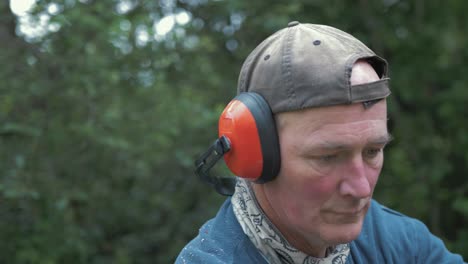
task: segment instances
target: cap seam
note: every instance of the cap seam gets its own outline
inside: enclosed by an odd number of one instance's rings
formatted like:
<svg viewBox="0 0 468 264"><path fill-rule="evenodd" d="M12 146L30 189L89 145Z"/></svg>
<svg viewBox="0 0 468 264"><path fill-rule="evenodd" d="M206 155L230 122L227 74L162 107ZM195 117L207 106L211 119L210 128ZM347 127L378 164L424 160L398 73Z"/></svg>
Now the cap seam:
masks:
<svg viewBox="0 0 468 264"><path fill-rule="evenodd" d="M291 48L293 36L292 32L295 28L299 28L297 26L295 27L291 27L287 28L286 35L286 39L283 48L283 53L282 60L283 68L284 68L282 72L283 78L284 83L287 89L288 101L288 108L292 107L292 106L294 102L295 92L292 83L292 63L291 65L292 57L291 59L292 53L292 48Z"/></svg>

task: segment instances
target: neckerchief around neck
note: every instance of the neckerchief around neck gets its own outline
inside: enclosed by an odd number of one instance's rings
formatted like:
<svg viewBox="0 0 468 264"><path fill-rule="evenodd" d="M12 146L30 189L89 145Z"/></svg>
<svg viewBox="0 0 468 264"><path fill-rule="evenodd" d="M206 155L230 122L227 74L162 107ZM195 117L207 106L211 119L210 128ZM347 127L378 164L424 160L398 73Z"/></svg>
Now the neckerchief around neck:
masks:
<svg viewBox="0 0 468 264"><path fill-rule="evenodd" d="M270 221L259 205L249 185L245 180L239 179L236 185L234 194L231 199L234 213L244 232L269 263L280 264L285 263L290 264L294 264L298 263L303 264L344 264L349 254L349 244L343 244L335 246L327 251L327 257L323 258L317 258L309 256L290 245L276 227Z"/></svg>

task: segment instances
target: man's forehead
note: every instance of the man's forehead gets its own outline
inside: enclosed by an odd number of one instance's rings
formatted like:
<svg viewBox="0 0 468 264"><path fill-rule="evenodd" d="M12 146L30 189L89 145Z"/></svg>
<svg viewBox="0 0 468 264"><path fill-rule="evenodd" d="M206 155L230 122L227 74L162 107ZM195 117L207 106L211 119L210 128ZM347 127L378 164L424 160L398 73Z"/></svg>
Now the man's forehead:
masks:
<svg viewBox="0 0 468 264"><path fill-rule="evenodd" d="M287 112L276 114L277 125L279 130L286 127L290 128L295 127L300 130L316 126L322 126L326 124L341 123L346 123L352 121L360 121L372 119L379 120L384 120L386 123L387 117L386 99L382 99L374 103L372 107L364 107L362 103L357 103L349 105L341 105L303 109L303 110Z"/></svg>
<svg viewBox="0 0 468 264"><path fill-rule="evenodd" d="M310 131L305 130L305 129L296 133L288 133L284 136L290 139L284 142L290 142L293 148L297 149L301 152L327 151L346 150L350 150L367 146L376 145L382 146L391 141L392 137L388 132L386 124L383 120L368 120L355 123L337 124L326 125Z"/></svg>

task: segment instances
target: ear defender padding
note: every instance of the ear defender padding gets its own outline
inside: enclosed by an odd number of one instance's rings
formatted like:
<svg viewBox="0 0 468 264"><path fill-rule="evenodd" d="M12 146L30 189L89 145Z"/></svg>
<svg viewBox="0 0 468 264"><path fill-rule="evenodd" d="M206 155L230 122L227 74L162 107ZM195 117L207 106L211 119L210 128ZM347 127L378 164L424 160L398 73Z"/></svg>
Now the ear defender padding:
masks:
<svg viewBox="0 0 468 264"><path fill-rule="evenodd" d="M271 181L277 176L280 166L280 150L276 127L272 112L268 104L260 94L250 92L248 93L242 93L235 97L226 107L220 117L219 122L219 137L224 136L228 138L231 148L224 156L225 161L228 167L235 175L260 183Z"/></svg>

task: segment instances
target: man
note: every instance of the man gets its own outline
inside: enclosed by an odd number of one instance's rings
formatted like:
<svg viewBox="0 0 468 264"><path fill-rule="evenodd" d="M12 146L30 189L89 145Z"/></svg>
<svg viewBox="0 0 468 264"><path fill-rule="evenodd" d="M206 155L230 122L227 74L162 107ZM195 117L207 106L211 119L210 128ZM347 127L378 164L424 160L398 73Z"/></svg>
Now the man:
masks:
<svg viewBox="0 0 468 264"><path fill-rule="evenodd" d="M332 27L291 22L288 27L275 33L260 44L249 56L242 67L238 87L238 93L257 93L266 101L274 117L279 145L280 166L278 172L267 180L246 180L241 172L233 196L225 202L215 218L207 222L200 230L200 234L184 248L177 259L176 263L463 263L461 256L449 252L441 240L431 234L423 223L386 208L371 198L383 164L383 148L392 139L387 130L386 98L390 93L387 74L387 63L358 40L346 33ZM239 148L239 143L231 142L233 148Z"/></svg>

